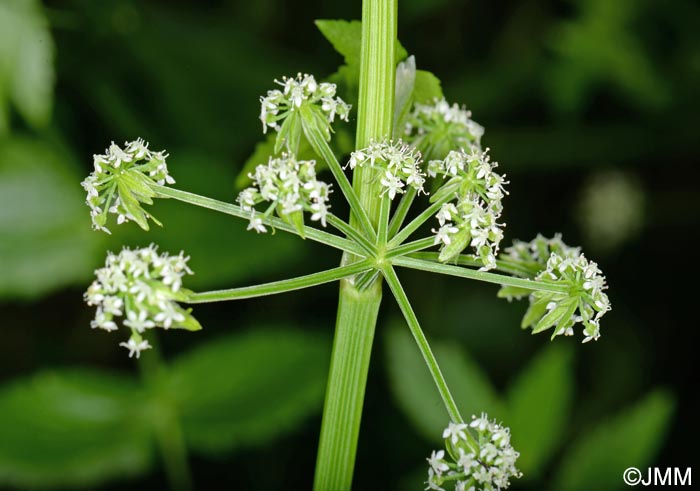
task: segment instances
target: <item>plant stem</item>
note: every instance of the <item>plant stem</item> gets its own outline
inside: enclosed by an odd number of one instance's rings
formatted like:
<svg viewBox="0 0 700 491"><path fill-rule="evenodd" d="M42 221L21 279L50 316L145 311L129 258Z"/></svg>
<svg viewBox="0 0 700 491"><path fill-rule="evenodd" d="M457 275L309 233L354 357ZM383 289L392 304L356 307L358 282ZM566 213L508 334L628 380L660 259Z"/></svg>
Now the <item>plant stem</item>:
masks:
<svg viewBox="0 0 700 491"><path fill-rule="evenodd" d="M565 293L568 291L566 286L561 285L539 280L537 281L523 278L519 278L470 269L461 267L438 263L407 257L398 257L391 260L392 264L397 266L460 277L506 286L512 286L526 289L561 293Z"/></svg>
<svg viewBox="0 0 700 491"><path fill-rule="evenodd" d="M344 221L332 214L328 214L327 219L328 223L339 231L345 234L350 239L355 241L364 249L367 254L372 255L376 255L376 246L357 230Z"/></svg>
<svg viewBox="0 0 700 491"><path fill-rule="evenodd" d="M427 238L420 239L410 242L401 245L388 250L385 255L385 259L389 259L394 257L407 255L431 247L435 245L435 241L434 237L425 237Z"/></svg>
<svg viewBox="0 0 700 491"><path fill-rule="evenodd" d="M406 193L404 193L392 218L389 228L389 237L393 237L400 229L404 221L417 194L417 190L410 186Z"/></svg>
<svg viewBox="0 0 700 491"><path fill-rule="evenodd" d="M316 491L350 490L351 486L366 383L375 329L377 315L381 301L381 285L378 281L366 291L358 291L349 281L342 281L339 299L338 313L326 394L315 475L314 487Z"/></svg>
<svg viewBox="0 0 700 491"><path fill-rule="evenodd" d="M442 399L451 420L456 423L464 423L461 415L448 387L421 327L403 288L393 268L389 265L382 269L385 278L400 308L421 352ZM478 445L471 434L467 432L467 442L474 451L478 451Z"/></svg>
<svg viewBox="0 0 700 491"><path fill-rule="evenodd" d="M527 278L536 276L540 269L520 265L520 263L507 261L498 259L496 262L496 270L505 273ZM462 266L483 267L483 262L473 257L462 254L449 262ZM412 258L419 259L435 262L438 262L439 253L435 252L415 252L408 255ZM399 247L393 250L399 250ZM400 254L405 255L406 253Z"/></svg>
<svg viewBox="0 0 700 491"><path fill-rule="evenodd" d="M441 198L433 203L408 224L389 241L389 246L392 247L400 244L404 241L416 230L431 217L436 214L442 205L452 199L454 197L446 189Z"/></svg>
<svg viewBox="0 0 700 491"><path fill-rule="evenodd" d="M375 281L363 290L359 290L352 281L342 280L341 284L335 336L325 402L314 484L314 491L348 491L351 487L366 383L377 317L382 297L382 281ZM363 0L362 17L362 39L356 148L365 148L371 140L380 140L392 134L395 75L396 68L397 0ZM378 230L382 198L388 201L388 196L381 197L380 183L372 177L373 168L361 168L354 169L353 186L373 227ZM343 265L358 261L357 257L346 253L343 258ZM352 214L350 224L357 226L357 218Z"/></svg>
<svg viewBox="0 0 700 491"><path fill-rule="evenodd" d="M153 190L157 192L159 197L172 198L187 203L245 219L249 219L251 215L250 211L243 210L240 206L176 189L158 185L152 185ZM312 227L304 226L304 232L306 237L312 240L346 252L365 257L367 255L360 246L351 241ZM261 218L266 225L298 235L296 229L291 225L276 217L265 217L260 213L256 213L257 217Z"/></svg>
<svg viewBox="0 0 700 491"><path fill-rule="evenodd" d="M306 137L313 149L325 159L351 209L354 218L359 222L367 237L375 237L375 232L365 211L356 193L338 161L323 135L313 128L308 128L306 124L303 126ZM302 112L306 109L302 107Z"/></svg>
<svg viewBox="0 0 700 491"><path fill-rule="evenodd" d="M187 302L191 304L244 299L282 293L315 286L326 283L339 280L371 269L370 262L366 260L346 266L342 266L328 270L299 277L257 285L230 289L196 293L189 296Z"/></svg>

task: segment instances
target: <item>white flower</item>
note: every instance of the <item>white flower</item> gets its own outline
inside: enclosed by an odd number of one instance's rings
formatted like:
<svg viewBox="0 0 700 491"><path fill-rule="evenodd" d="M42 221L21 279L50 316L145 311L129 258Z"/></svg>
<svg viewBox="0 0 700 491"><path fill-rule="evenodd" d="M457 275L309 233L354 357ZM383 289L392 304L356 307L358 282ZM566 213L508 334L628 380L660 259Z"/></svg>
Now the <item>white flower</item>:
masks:
<svg viewBox="0 0 700 491"><path fill-rule="evenodd" d="M510 443L510 430L488 419L487 415L483 413L479 418L474 416L471 425L473 440L479 447L474 451L471 442L468 446L466 435L467 425L450 423L443 433L443 437L450 452L446 454L444 450L434 451L427 460L430 466L428 470L428 489L437 489L448 481L454 482L456 490L471 491L498 491L508 488L512 477L521 477L522 473L514 466L519 456ZM454 461L456 453L458 457Z"/></svg>
<svg viewBox="0 0 700 491"><path fill-rule="evenodd" d="M439 476L444 472L448 471L449 467L445 461L444 462L445 453L442 449L438 451L433 451L431 455L427 460L434 472Z"/></svg>
<svg viewBox="0 0 700 491"><path fill-rule="evenodd" d="M420 169L422 161L420 153L400 140L396 143L390 140L385 140L378 142L372 141L367 148L357 150L352 153L346 167L353 169L357 167L370 167L381 171L380 183L392 201L396 195L404 193L407 185L421 192L425 192L423 188L425 176Z"/></svg>
<svg viewBox="0 0 700 491"><path fill-rule="evenodd" d="M267 230L262 221L270 213L276 210L283 219L297 212L310 212L312 221L319 221L325 228L329 205L330 186L316 178L315 161L307 161L297 160L291 155L284 154L279 158L270 158L266 165L258 165L253 173L249 174L253 182L252 186L242 191L238 197L238 201L243 209L251 212L251 217L247 230L254 230L259 233L265 233ZM278 206L268 206L266 214L256 215L254 206L265 201Z"/></svg>
<svg viewBox="0 0 700 491"><path fill-rule="evenodd" d="M166 162L167 154L163 152L153 152L148 149L148 144L141 139L126 143L124 150L113 142L104 154L93 156L94 171L81 183L87 194L86 202L89 207L94 229L110 233L106 225L108 214L116 215L118 224L134 221L141 227L148 230L148 219L160 224L154 217L142 209L141 204L151 204L157 195L150 186L156 184L161 185L175 183L174 179L169 175Z"/></svg>
<svg viewBox="0 0 700 491"><path fill-rule="evenodd" d="M463 240L458 242L462 248L470 245L483 264L482 271L496 268L496 258L503 235L503 224L499 223L502 211L502 197L507 194L503 186L506 182L503 177L494 171L498 164L491 161L487 149L483 151L473 146L469 151L450 151L443 161L431 161L429 169L429 173L435 176L441 175L447 180L437 192L435 197L449 193L454 193L456 201L443 204L436 216L441 228L432 231L436 234L435 244L443 244L440 257L440 261L449 261L463 251L448 247L458 233Z"/></svg>
<svg viewBox="0 0 700 491"><path fill-rule="evenodd" d="M132 355L148 347L148 342L142 340L141 334L155 327L169 328L176 327L192 330L197 330L201 328L198 323L189 313L178 306L176 301L185 299L188 291L181 288L183 276L193 274L187 265L189 258L182 253L176 256L165 254L158 254L156 247L152 245L146 248L131 250L126 248L116 255L109 252L104 267L95 271L96 279L90 286L85 294L85 299L88 304L97 307L95 317L90 326L110 331L119 329L115 318L123 315L122 324L131 330L132 338L127 347L137 349Z"/></svg>
<svg viewBox="0 0 700 491"><path fill-rule="evenodd" d="M467 425L460 423L454 423L450 422L448 426L443 432L442 438L446 439L450 439L453 445L457 444L458 440L464 440L465 442L467 438L466 433Z"/></svg>
<svg viewBox="0 0 700 491"><path fill-rule="evenodd" d="M127 342L122 342L118 345L129 349L129 358L131 358L136 354L136 358L140 358L141 351L147 350L152 348L152 347L147 340L143 339L139 341L135 340L132 336Z"/></svg>
<svg viewBox="0 0 700 491"><path fill-rule="evenodd" d="M440 100L436 99L433 104L415 104L413 112L409 116L405 129L404 135L407 141L424 153L427 159L444 159L450 150L467 149L480 146L480 141L484 131L483 127L471 120L471 112L456 104L449 105L444 99Z"/></svg>

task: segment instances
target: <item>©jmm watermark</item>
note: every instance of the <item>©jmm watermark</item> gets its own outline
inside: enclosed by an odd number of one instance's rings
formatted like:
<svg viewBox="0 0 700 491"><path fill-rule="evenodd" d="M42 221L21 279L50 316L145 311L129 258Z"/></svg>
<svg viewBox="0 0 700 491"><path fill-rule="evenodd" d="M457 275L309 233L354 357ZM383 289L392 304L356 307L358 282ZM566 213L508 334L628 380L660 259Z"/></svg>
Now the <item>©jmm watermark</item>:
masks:
<svg viewBox="0 0 700 491"><path fill-rule="evenodd" d="M676 467L659 468L655 467L651 467L647 469L645 474L639 469L635 467L628 467L623 474L623 481L629 486L635 486L639 485L646 486L692 486L692 468L688 467L684 469Z"/></svg>

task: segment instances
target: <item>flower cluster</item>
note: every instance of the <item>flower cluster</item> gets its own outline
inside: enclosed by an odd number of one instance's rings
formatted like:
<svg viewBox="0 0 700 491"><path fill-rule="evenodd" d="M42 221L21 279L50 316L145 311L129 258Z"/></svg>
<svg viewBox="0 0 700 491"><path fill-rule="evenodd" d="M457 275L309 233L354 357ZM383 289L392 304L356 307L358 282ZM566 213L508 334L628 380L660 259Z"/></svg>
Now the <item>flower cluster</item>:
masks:
<svg viewBox="0 0 700 491"><path fill-rule="evenodd" d="M545 283L562 286L562 292L537 291L533 292L511 287L503 287L499 292L499 296L508 298L529 296L530 305L522 321L522 328L531 327L535 334L553 327L553 338L559 335L574 335L573 326L577 323L583 324L585 337L583 343L600 338L600 319L611 307L608 297L604 292L607 288L606 280L596 263L588 260L577 247L571 247L565 244L557 234L552 240L539 235L529 243L516 241L512 247L506 249L506 254L501 256L506 265L522 268L523 275Z"/></svg>
<svg viewBox="0 0 700 491"><path fill-rule="evenodd" d="M442 159L446 157L449 151L457 149L468 149L474 146L479 147L485 129L471 119L471 112L455 104L449 105L445 99L436 100L430 105L416 103L412 112L408 119L405 130L405 137L409 143L421 150L426 159Z"/></svg>
<svg viewBox="0 0 700 491"><path fill-rule="evenodd" d="M404 193L406 185L412 187L419 192L424 191L423 186L426 176L420 171L421 153L399 140L398 142L389 141L373 142L366 148L352 152L351 156L347 165L351 168L367 166L381 171L380 183L392 201L397 194Z"/></svg>
<svg viewBox="0 0 700 491"><path fill-rule="evenodd" d="M458 255L468 246L473 247L476 254L484 265L482 269L486 270L495 268L499 244L503 237L502 224L498 222L502 212L502 199L506 193L503 186L508 183L495 170L497 163L491 161L487 151L473 147L468 151L451 151L444 160L433 160L428 163L428 173L431 177L442 176L448 180L435 194L433 201L456 196L454 201L443 204L436 216L440 225L439 229L433 229L435 236L435 244L442 244L439 261L448 261Z"/></svg>
<svg viewBox="0 0 700 491"><path fill-rule="evenodd" d="M329 206L328 202L330 190L330 186L324 182L316 179L315 166L315 161L307 161L297 160L291 155L284 154L279 158L270 158L268 164L257 166L254 173L248 175L253 181L253 186L244 189L238 196L238 201L244 210L250 211L251 215L248 230L254 230L259 233L266 233L266 228L263 224L263 218L257 215L254 207L261 202L271 203L263 217L267 217L275 209L279 217L296 227L299 232L303 237L304 211L311 213L311 220L318 221L325 227Z"/></svg>
<svg viewBox="0 0 700 491"><path fill-rule="evenodd" d="M283 142L287 147L292 154L297 152L302 129L314 128L322 132L326 139L330 138L331 128L330 124L334 122L336 116L342 120L347 121L351 107L336 95L336 85L331 83L318 83L312 75L304 74L297 74L295 78L283 77L282 81L274 81L283 88L268 91L267 95L260 98L261 106L260 119L262 123L264 134L269 127L279 132L275 152L279 151ZM283 120L282 125L278 123Z"/></svg>
<svg viewBox="0 0 700 491"><path fill-rule="evenodd" d="M186 300L191 292L182 288L182 280L185 275L193 274L187 265L189 259L182 252L178 255L158 254L156 245L134 250L125 248L118 255L109 252L104 267L95 271L96 279L90 286L84 296L88 305L97 307L95 318L91 323L91 327L111 331L117 330L116 317L123 317L122 324L131 330L131 336L128 343L119 343L130 351L130 357L134 355L138 358L141 351L151 348L149 344L142 336L145 331L154 327L187 329L192 331L201 329L200 324L191 315L189 309L182 308L177 302Z"/></svg>
<svg viewBox="0 0 700 491"><path fill-rule="evenodd" d="M430 466L428 472L427 490L444 491L443 484L454 483L456 491L498 491L509 487L511 477L518 478L522 475L514 465L520 454L511 447L509 429L489 420L486 414L482 413L481 417L473 416L470 425L452 423L443 431L447 452L447 456L444 450L434 451L427 460ZM471 429L477 436L478 449L473 448L468 441L467 434Z"/></svg>
<svg viewBox="0 0 700 491"><path fill-rule="evenodd" d="M142 209L141 203L151 205L156 194L152 188L153 184L171 184L176 181L169 175L166 162L167 154L163 151L155 152L148 149L148 144L141 139L125 143L124 150L113 142L103 155L94 155L94 171L81 183L87 194L87 203L91 210L92 223L94 229L110 233L106 225L108 213L116 214L118 225L133 219L143 230L148 230L148 218L161 225L152 215Z"/></svg>

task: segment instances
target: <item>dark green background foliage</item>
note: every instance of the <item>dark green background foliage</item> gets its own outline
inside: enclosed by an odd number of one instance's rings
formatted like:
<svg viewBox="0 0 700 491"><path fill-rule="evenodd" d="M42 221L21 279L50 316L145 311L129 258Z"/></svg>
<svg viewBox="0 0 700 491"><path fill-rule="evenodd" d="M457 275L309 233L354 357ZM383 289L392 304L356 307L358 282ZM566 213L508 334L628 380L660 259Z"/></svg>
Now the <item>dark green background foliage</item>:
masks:
<svg viewBox="0 0 700 491"><path fill-rule="evenodd" d="M168 252L188 251L195 274L187 286L197 290L249 284L315 271L338 264L337 253L283 234L260 236L245 232L245 223L171 202L157 203L155 213L166 226L145 234L132 224L116 228L113 237L91 232L80 181L91 169L91 157L110 143L144 137L156 151L165 147L178 187L232 202L245 176L240 171L261 140L257 101L276 78L302 71L339 81L341 93L352 101L357 62L342 36L333 41L345 60L324 40L313 19L359 19L361 2L63 0L1 0L0 15L0 315L3 322L0 364L0 488L164 489L166 483L157 443L168 445L173 417L180 420L197 489L309 489L312 477L337 295L334 284L278 297L196 307L203 332L170 332L159 337L166 368L143 378L118 343L120 335L92 331L82 293L107 250L155 242ZM525 305L497 300L493 286L405 271L400 274L464 414L487 410L510 426L525 476L514 489L611 490L624 488L620 474L627 466L690 466L698 434L691 365L696 353L697 318L690 314L690 291L675 272L695 275L692 232L698 228L698 113L700 109L700 5L690 0L535 0L500 2L480 0L400 1L399 36L407 53L415 55L418 68L437 74L447 99L466 104L487 131L483 140L512 182L506 203L507 241L563 231L566 242L581 245L608 275L613 311L604 318L601 341L581 346L578 339L531 336L517 328ZM447 417L396 308L389 301L382 311L370 375L355 480L357 489L422 489L428 453L439 446L439 432ZM352 123L333 142L340 153L352 148ZM329 24L319 26L330 39L339 34ZM148 351L142 361L153 364L157 355ZM436 81L423 73L426 90Z"/></svg>

